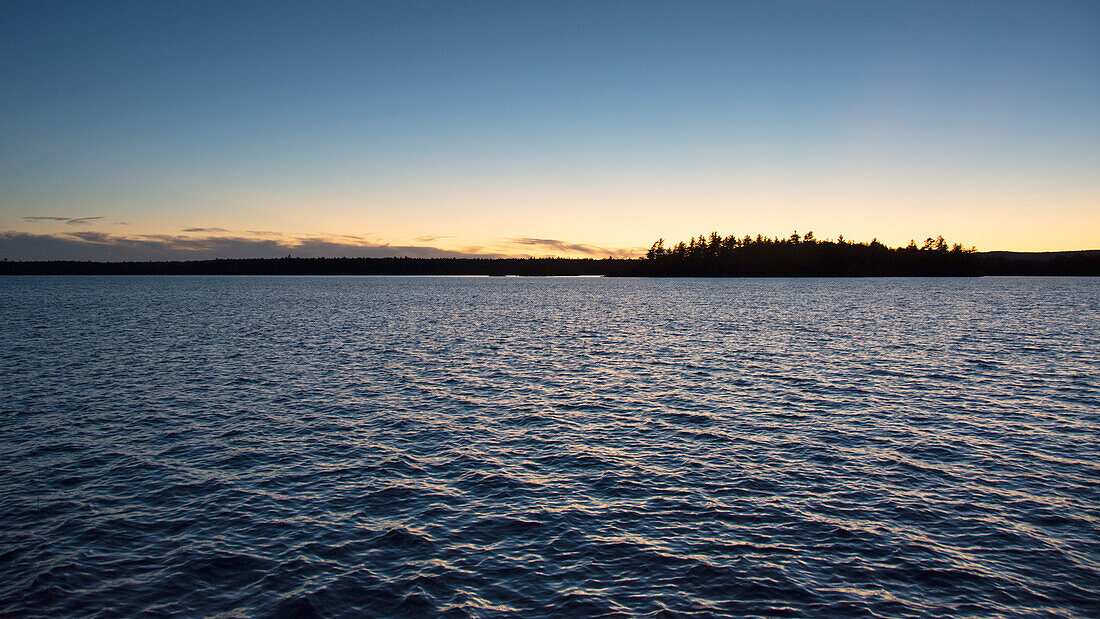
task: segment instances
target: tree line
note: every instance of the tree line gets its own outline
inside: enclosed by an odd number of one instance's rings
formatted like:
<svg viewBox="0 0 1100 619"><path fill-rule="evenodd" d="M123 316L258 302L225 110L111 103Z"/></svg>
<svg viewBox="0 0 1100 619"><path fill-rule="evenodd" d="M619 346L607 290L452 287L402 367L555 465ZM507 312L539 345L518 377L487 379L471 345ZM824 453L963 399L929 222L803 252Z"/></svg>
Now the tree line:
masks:
<svg viewBox="0 0 1100 619"><path fill-rule="evenodd" d="M578 275L676 277L682 276L731 277L861 276L1100 275L1100 250L1053 252L976 252L957 243L950 244L941 236L926 238L919 246L915 240L903 247L888 247L874 238L869 242L854 242L841 238L818 240L812 231L801 236L796 232L786 238L755 236L722 236L714 232L669 246L659 238L641 258L423 258L401 257L377 258L274 258L130 262L52 261L0 261L0 275L482 275L565 276Z"/></svg>
<svg viewBox="0 0 1100 619"><path fill-rule="evenodd" d="M949 245L942 235L928 238L919 246L914 239L905 247L888 247L874 238L869 242L852 242L844 238L819 240L812 231L802 235L796 231L787 238L743 235L722 236L717 231L666 247L665 239L658 239L646 253L645 258L627 265L621 275L648 276L782 276L965 276L981 274L981 265L974 248L967 248L957 243Z"/></svg>

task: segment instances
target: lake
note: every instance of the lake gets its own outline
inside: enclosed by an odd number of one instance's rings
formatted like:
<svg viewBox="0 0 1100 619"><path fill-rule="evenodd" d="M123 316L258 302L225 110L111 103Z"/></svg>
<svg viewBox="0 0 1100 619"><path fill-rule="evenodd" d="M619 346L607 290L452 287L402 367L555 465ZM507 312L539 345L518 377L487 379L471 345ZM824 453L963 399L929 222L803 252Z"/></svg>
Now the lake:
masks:
<svg viewBox="0 0 1100 619"><path fill-rule="evenodd" d="M839 279L695 279L324 277L5 277L0 289L0 613L28 616L154 614L316 616L714 616L1100 615L1100 278Z"/></svg>

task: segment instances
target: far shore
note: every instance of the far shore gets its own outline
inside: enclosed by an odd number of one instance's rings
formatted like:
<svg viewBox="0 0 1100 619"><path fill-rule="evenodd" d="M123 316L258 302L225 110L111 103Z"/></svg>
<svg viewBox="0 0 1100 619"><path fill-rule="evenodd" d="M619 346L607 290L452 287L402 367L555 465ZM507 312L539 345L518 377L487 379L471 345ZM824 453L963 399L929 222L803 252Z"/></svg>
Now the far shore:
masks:
<svg viewBox="0 0 1100 619"><path fill-rule="evenodd" d="M730 272L661 272L652 259L586 258L423 258L400 257L378 258L302 258L296 257L178 261L110 262L60 260L40 261L0 261L0 275L398 275L565 276L705 276L773 277L964 276L1032 275L1047 276L1100 276L1100 250L1053 252L1022 252L1000 251L969 253L967 259L923 268L920 262L905 265L905 273L896 262L874 261L858 264L815 262L784 263L759 260Z"/></svg>

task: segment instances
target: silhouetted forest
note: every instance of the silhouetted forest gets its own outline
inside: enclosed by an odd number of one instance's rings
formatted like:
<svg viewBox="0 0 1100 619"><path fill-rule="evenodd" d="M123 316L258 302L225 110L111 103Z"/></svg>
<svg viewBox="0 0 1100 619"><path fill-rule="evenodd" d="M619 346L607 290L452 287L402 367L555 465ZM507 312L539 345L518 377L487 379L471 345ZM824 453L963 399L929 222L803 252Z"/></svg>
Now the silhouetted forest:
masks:
<svg viewBox="0 0 1100 619"><path fill-rule="evenodd" d="M942 236L891 248L874 239L869 242L850 242L843 238L818 240L812 232L783 238L722 236L715 232L667 247L663 238L652 245L645 257L635 259L503 258L292 258L130 262L34 261L0 261L0 275L475 275L568 276L587 275L663 277L817 277L1036 275L1100 275L1100 250L1057 252L977 252L960 244L949 244Z"/></svg>
<svg viewBox="0 0 1100 619"><path fill-rule="evenodd" d="M755 276L802 277L846 276L972 276L981 274L980 262L973 249L957 244L950 246L942 236L926 239L920 246L913 240L908 246L891 248L874 239L869 242L850 242L841 237L837 240L818 240L812 231L800 236L796 231L786 238L720 236L716 231L707 236L700 236L670 247L661 239L654 243L644 259L633 264L634 270L623 274L651 276L701 276L706 277Z"/></svg>
<svg viewBox="0 0 1100 619"><path fill-rule="evenodd" d="M958 243L950 244L943 236L929 237L919 244L914 240L904 247L889 247L874 239L869 242L852 242L843 238L818 240L812 231L800 236L796 231L786 238L757 236L723 236L713 232L668 247L662 238L652 245L643 259L627 263L613 275L656 276L737 277L761 276L786 277L964 276L997 275L1100 275L1100 250L1061 252L977 252Z"/></svg>

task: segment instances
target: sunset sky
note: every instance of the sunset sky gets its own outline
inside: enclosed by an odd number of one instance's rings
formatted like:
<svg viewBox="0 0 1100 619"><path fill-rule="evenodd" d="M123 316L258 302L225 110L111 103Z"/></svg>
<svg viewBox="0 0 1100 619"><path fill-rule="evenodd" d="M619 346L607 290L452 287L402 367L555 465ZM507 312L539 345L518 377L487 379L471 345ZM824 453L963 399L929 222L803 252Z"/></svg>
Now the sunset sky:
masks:
<svg viewBox="0 0 1100 619"><path fill-rule="evenodd" d="M702 233L787 235L795 231L898 244L939 234L982 250L1100 249L1100 2L882 2L783 1L739 2L172 2L7 2L0 3L0 258L109 260L297 255L634 255L660 237L675 241Z"/></svg>

